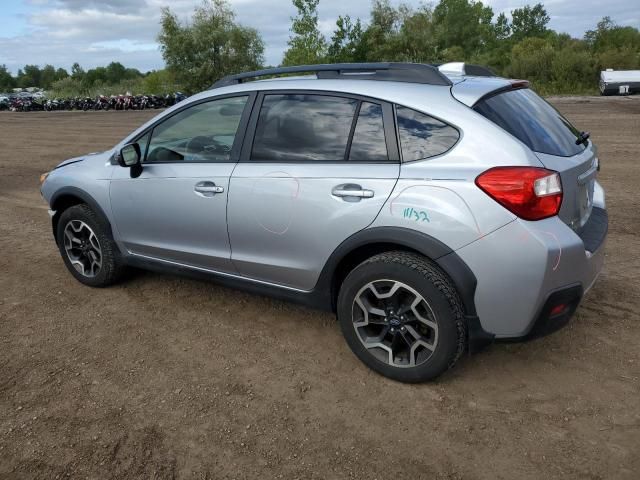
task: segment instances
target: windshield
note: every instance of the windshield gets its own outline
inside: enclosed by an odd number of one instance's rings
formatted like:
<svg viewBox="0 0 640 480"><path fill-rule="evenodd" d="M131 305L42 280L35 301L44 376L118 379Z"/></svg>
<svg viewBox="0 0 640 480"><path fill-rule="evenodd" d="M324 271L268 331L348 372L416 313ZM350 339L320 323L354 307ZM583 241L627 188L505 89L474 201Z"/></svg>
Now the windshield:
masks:
<svg viewBox="0 0 640 480"><path fill-rule="evenodd" d="M534 151L557 156L569 157L580 153L586 148L584 144L575 144L581 133L574 127L554 108L530 89L517 89L506 91L479 101L473 108L479 113L516 137Z"/></svg>

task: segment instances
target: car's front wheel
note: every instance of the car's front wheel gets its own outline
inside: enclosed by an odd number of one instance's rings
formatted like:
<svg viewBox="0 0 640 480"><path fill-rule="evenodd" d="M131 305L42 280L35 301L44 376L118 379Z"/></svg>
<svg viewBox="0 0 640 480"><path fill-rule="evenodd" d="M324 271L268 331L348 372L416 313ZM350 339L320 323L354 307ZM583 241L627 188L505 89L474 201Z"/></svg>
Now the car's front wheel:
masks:
<svg viewBox="0 0 640 480"><path fill-rule="evenodd" d="M464 351L466 344L466 328L461 301L455 289L447 277L433 262L422 256L407 252L395 251L376 255L357 266L345 279L340 289L337 307L338 319L347 342L354 353L368 366L380 374L402 382L419 382L433 379L452 367Z"/></svg>
<svg viewBox="0 0 640 480"><path fill-rule="evenodd" d="M103 219L86 204L80 204L70 207L61 213L57 226L57 243L66 267L77 280L86 285L94 287L104 287L110 285L118 280L123 268L117 247L110 235L108 227Z"/></svg>

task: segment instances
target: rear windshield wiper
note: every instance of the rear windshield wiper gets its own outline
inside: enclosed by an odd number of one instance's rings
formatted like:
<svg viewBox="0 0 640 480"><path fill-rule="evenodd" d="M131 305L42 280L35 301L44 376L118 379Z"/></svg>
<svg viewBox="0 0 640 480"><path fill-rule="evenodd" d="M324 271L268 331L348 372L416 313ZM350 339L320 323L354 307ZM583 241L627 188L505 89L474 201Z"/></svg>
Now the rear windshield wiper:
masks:
<svg viewBox="0 0 640 480"><path fill-rule="evenodd" d="M576 145L585 144L585 146L590 136L590 132L586 132L582 131L584 132L580 132L575 142Z"/></svg>

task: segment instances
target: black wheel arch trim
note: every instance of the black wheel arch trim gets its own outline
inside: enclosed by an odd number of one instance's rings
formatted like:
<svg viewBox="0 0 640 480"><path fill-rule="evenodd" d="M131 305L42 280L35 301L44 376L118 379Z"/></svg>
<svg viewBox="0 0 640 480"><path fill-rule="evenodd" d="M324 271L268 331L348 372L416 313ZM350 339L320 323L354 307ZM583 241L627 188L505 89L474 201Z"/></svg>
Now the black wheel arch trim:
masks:
<svg viewBox="0 0 640 480"><path fill-rule="evenodd" d="M334 251L326 263L314 289L316 303L325 307L329 305L335 311L335 293L334 276L337 268L351 253L362 247L374 244L386 244L395 245L413 250L425 256L435 262L449 277L457 290L463 304L468 327L469 343L469 351L473 353L479 351L485 346L493 341L494 335L487 332L482 328L476 311L474 298L477 284L477 279L466 263L449 247L440 241L427 234L403 227L384 226L367 228L356 233L341 243Z"/></svg>
<svg viewBox="0 0 640 480"><path fill-rule="evenodd" d="M319 277L314 291L331 295L332 284L336 270L342 261L359 248L375 244L390 244L414 250L437 263L439 267L447 273L457 288L463 302L467 314L476 315L474 297L477 281L471 270L453 250L440 241L424 233L402 227L384 226L368 228L360 231L345 240L336 248L327 261ZM333 302L333 298L328 298L328 302Z"/></svg>
<svg viewBox="0 0 640 480"><path fill-rule="evenodd" d="M113 234L109 218L96 200L87 192L77 187L67 186L59 189L51 196L50 205L51 209L56 212L52 220L52 226L54 238L57 244L57 221L61 212L56 207L57 202L64 197L75 197L85 203L95 212L102 217L108 229L108 233L113 239Z"/></svg>

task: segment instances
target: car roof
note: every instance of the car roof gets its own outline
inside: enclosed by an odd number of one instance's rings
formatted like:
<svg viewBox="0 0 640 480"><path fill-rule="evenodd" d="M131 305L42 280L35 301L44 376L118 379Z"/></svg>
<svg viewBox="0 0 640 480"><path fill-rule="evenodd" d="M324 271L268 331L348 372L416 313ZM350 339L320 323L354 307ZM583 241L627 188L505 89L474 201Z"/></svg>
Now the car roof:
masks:
<svg viewBox="0 0 640 480"><path fill-rule="evenodd" d="M453 85L435 85L396 81L350 80L336 79L321 79L313 75L264 79L214 88L200 93L191 98L195 100L215 96L232 94L238 92L247 92L277 90L299 90L335 92L370 97L407 106L418 105L426 103L434 105L450 102L455 99L470 107L481 98L492 91L508 87L512 84L508 79L497 77L476 77L472 76L447 74Z"/></svg>
<svg viewBox="0 0 640 480"><path fill-rule="evenodd" d="M300 65L269 68L225 76L214 83L210 90L221 92L223 88L236 87L235 91L247 91L239 85L254 84L249 90L266 90L274 88L287 88L298 89L301 82L305 82L305 88L309 90L325 90L328 84L335 91L371 96L384 100L395 101L387 95L394 96L392 90L404 91L409 90L415 93L415 87L406 87L406 84L420 85L420 96L436 97L432 101L438 100L451 101L452 97L470 107L486 94L494 90L508 87L510 82L499 77L489 67L461 62L452 62L441 64L411 63L405 62L373 62L371 63L347 63ZM345 83L344 87L337 88L340 82ZM383 84L382 89L376 84Z"/></svg>

